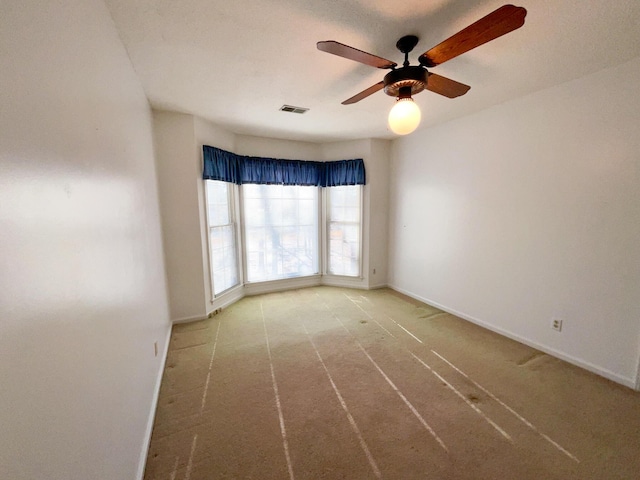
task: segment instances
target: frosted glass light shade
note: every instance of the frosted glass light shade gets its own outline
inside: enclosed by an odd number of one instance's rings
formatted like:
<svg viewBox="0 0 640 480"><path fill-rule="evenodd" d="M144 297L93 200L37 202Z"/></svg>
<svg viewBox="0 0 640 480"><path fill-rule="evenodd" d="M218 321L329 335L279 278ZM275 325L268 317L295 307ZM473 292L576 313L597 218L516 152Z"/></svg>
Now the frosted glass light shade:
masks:
<svg viewBox="0 0 640 480"><path fill-rule="evenodd" d="M399 135L405 135L411 133L419 126L421 119L421 113L419 108L412 98L399 98L389 113L388 122L390 129L395 133Z"/></svg>

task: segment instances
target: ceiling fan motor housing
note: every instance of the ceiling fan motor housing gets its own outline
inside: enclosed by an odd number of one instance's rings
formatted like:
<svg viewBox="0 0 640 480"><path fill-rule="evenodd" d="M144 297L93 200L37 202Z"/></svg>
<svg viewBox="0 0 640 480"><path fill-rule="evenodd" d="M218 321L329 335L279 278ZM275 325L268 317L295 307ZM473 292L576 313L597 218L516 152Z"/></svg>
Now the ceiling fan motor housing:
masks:
<svg viewBox="0 0 640 480"><path fill-rule="evenodd" d="M387 95L397 97L400 92L401 87L405 93L408 89L403 87L411 87L411 95L417 94L426 88L428 79L428 73L426 69L420 66L406 66L390 71L384 78L384 91Z"/></svg>

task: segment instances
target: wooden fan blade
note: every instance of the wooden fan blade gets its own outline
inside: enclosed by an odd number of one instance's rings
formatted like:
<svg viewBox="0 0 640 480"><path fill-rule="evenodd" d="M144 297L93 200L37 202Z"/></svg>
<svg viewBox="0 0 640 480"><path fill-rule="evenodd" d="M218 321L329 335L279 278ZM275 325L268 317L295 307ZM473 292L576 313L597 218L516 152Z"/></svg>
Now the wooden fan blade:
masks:
<svg viewBox="0 0 640 480"><path fill-rule="evenodd" d="M511 5L504 5L496 10L437 45L419 57L420 63L426 67L434 67L481 45L519 28L523 25L527 12L525 8Z"/></svg>
<svg viewBox="0 0 640 480"><path fill-rule="evenodd" d="M318 50L329 53L362 63L376 68L387 69L397 66L397 64L388 60L335 41L330 40L317 42L317 46Z"/></svg>
<svg viewBox="0 0 640 480"><path fill-rule="evenodd" d="M384 82L382 81L376 84L375 84L361 92L350 98L342 102L343 105L347 105L355 103L384 88Z"/></svg>
<svg viewBox="0 0 640 480"><path fill-rule="evenodd" d="M426 89L449 98L455 98L465 94L470 90L470 86L458 82L442 76L435 74L429 72L429 75Z"/></svg>

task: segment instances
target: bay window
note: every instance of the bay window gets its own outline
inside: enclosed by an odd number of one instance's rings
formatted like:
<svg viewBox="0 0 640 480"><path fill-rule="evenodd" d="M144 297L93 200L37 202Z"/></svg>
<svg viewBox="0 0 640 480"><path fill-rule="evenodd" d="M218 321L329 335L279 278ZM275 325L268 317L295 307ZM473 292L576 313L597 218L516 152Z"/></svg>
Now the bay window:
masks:
<svg viewBox="0 0 640 480"><path fill-rule="evenodd" d="M206 181L207 209L213 291L216 296L242 282L238 262L242 265L245 282L260 282L319 275L323 264L323 274L357 277L361 276L362 238L362 185L366 184L363 159L317 162L242 156L213 147L203 146L204 169L203 177ZM235 194L239 194L240 210L237 221L241 227L242 242L236 240ZM326 222L322 236L319 230L320 218ZM324 190L324 204L319 200Z"/></svg>

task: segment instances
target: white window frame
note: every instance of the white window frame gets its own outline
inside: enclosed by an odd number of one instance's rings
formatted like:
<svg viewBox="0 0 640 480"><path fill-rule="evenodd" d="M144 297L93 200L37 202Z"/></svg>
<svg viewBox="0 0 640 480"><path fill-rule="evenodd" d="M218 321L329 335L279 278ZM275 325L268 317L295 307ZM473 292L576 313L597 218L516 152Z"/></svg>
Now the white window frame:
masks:
<svg viewBox="0 0 640 480"><path fill-rule="evenodd" d="M317 202L317 243L318 249L317 268L317 272L309 275L279 279L264 280L251 282L246 279L248 279L246 247L246 225L244 217L245 206L244 205L244 200L243 185L238 186L238 206L240 214L239 218L241 237L241 260L243 285L254 284L252 285L262 284L266 284L274 282L293 281L297 279L303 279L321 275L323 274L324 266L325 249L323 244L322 235L323 230L322 223L324 212L323 204L324 188L316 187L319 190L316 196Z"/></svg>
<svg viewBox="0 0 640 480"><path fill-rule="evenodd" d="M235 260L238 282L234 285L216 294L215 292L213 262L213 255L211 241L211 228L221 227L220 225L212 226L210 217L208 191L206 182L211 180L204 180L205 206L207 226L208 266L210 281L210 291L212 300L220 297L235 289L244 286L244 280L243 271L241 267L242 263L243 254L239 236L239 220L237 214L237 185L227 182L228 186L227 191L227 202L229 210L229 224L232 228L235 246L236 256Z"/></svg>
<svg viewBox="0 0 640 480"><path fill-rule="evenodd" d="M321 275L339 278L364 280L364 246L365 198L364 185L355 185L359 188L360 204L359 235L359 267L357 276L333 274L329 270L329 255L330 203L330 187L316 187L320 190L317 198L318 272L314 274L297 277L251 282L247 282L246 241L246 227L244 219L244 198L241 185L229 183L228 187L230 224L233 230L236 252L235 259L239 283L217 294L215 290L212 259L211 232L210 219L208 192L205 179L204 191L206 209L208 266L210 281L210 288L212 301L248 284L264 284L312 277L316 275Z"/></svg>
<svg viewBox="0 0 640 480"><path fill-rule="evenodd" d="M322 207L321 211L323 228L322 233L323 275L351 279L357 278L361 280L365 277L363 277L364 232L364 185L353 185L359 187L359 203L360 207L359 232L359 259L358 274L355 276L334 274L329 271L329 233L331 220L330 215L330 191L331 187L322 188Z"/></svg>

